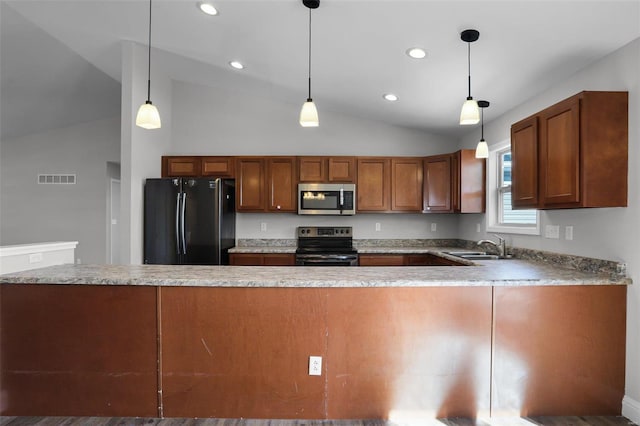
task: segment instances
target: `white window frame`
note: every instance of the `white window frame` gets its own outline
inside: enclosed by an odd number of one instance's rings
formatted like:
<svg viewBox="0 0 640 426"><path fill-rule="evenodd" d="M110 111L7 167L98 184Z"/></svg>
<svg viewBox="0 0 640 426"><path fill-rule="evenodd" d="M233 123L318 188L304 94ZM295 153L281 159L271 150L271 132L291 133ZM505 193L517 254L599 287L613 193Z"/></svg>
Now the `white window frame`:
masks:
<svg viewBox="0 0 640 426"><path fill-rule="evenodd" d="M500 192L498 188L498 184L500 180L500 153L510 148L510 139L490 146L489 155L487 159L487 201L486 230L489 232L514 234L531 235L540 235L540 214L539 209L536 213L536 225L504 225L500 223Z"/></svg>

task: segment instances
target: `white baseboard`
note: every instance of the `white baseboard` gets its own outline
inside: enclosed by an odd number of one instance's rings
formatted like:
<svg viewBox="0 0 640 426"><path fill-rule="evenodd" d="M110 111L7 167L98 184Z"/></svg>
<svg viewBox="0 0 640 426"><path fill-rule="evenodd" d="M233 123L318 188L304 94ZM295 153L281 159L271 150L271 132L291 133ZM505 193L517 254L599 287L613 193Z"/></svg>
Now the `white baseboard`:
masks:
<svg viewBox="0 0 640 426"><path fill-rule="evenodd" d="M637 401L625 395L622 402L622 415L635 423L640 424L640 402Z"/></svg>

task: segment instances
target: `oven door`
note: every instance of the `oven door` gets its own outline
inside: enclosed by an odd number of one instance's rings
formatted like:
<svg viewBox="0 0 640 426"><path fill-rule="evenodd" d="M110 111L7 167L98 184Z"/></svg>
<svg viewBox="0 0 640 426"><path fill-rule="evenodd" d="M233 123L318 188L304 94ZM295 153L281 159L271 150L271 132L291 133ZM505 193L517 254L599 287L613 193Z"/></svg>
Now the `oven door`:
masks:
<svg viewBox="0 0 640 426"><path fill-rule="evenodd" d="M296 254L296 265L299 266L358 266L358 254Z"/></svg>

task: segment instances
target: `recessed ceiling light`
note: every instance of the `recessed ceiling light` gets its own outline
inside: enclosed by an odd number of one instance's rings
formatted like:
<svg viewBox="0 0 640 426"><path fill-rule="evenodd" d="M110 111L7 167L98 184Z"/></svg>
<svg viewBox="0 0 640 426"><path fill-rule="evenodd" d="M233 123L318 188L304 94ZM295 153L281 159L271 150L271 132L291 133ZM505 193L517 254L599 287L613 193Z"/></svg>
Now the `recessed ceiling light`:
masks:
<svg viewBox="0 0 640 426"><path fill-rule="evenodd" d="M229 64L232 67L239 70L244 69L244 65L238 61L230 61Z"/></svg>
<svg viewBox="0 0 640 426"><path fill-rule="evenodd" d="M200 10L206 14L213 16L217 15L218 13L217 9L210 3L208 2L200 2L197 4Z"/></svg>
<svg viewBox="0 0 640 426"><path fill-rule="evenodd" d="M399 99L397 95L390 93L388 93L383 95L383 98L388 101L393 102L397 101Z"/></svg>
<svg viewBox="0 0 640 426"><path fill-rule="evenodd" d="M406 54L412 58L417 59L421 59L425 58L427 54L425 50L421 48L417 47L413 47L406 50Z"/></svg>

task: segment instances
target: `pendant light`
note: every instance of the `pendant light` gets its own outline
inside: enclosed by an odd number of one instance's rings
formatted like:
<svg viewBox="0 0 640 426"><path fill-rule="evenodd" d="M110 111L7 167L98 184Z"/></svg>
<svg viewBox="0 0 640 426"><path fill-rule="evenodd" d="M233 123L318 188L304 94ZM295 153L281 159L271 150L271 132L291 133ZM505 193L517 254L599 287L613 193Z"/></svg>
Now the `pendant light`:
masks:
<svg viewBox="0 0 640 426"><path fill-rule="evenodd" d="M479 36L479 31L472 29L466 29L461 34L461 39L468 44L468 96L462 107L460 118L460 125L466 125L477 124L480 120L480 115L478 103L473 98L471 95L471 87L470 44L478 40Z"/></svg>
<svg viewBox="0 0 640 426"><path fill-rule="evenodd" d="M308 97L306 101L303 105L300 113L299 122L302 127L319 127L319 121L317 109L311 97L311 10L319 7L320 0L303 0L303 4L309 9L309 37L308 60Z"/></svg>
<svg viewBox="0 0 640 426"><path fill-rule="evenodd" d="M148 129L156 129L161 127L161 122L159 113L157 109L150 100L150 74L151 62L150 58L151 52L151 10L152 0L149 0L149 32L148 55L148 94L146 102L139 107L136 118L136 125Z"/></svg>
<svg viewBox="0 0 640 426"><path fill-rule="evenodd" d="M488 158L488 145L484 139L483 126L483 114L484 108L489 107L490 103L487 101L481 100L477 102L481 112L481 138L476 148L475 157L478 158Z"/></svg>

